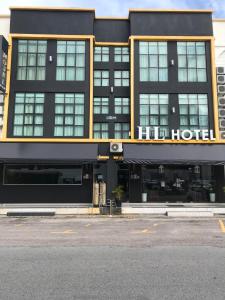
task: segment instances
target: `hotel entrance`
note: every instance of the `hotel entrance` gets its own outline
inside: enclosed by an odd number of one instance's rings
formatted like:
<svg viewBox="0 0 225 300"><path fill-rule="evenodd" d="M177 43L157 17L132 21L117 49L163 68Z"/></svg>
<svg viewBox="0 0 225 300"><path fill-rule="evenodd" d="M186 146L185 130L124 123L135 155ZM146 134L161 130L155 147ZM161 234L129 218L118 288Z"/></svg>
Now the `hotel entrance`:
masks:
<svg viewBox="0 0 225 300"><path fill-rule="evenodd" d="M142 183L142 194L145 194L145 198L147 195L147 202L166 202L170 203L179 202L185 203L186 202L203 203L216 201L215 192L215 183L214 168L211 166L185 165L141 165Z"/></svg>

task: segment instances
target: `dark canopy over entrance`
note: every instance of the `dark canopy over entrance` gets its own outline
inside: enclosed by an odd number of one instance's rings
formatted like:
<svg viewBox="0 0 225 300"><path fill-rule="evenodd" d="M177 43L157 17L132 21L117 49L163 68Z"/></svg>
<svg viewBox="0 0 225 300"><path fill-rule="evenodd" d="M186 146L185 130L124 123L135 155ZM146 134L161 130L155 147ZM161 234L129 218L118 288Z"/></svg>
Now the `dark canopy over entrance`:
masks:
<svg viewBox="0 0 225 300"><path fill-rule="evenodd" d="M5 143L0 143L0 160L5 161L33 160L62 161L72 161L76 160L85 161L96 160L98 153L98 144L88 144L66 143Z"/></svg>
<svg viewBox="0 0 225 300"><path fill-rule="evenodd" d="M201 145L187 144L183 145L161 144L154 145L152 144L125 144L124 147L124 163L150 164L177 164L218 165L225 165L225 145Z"/></svg>

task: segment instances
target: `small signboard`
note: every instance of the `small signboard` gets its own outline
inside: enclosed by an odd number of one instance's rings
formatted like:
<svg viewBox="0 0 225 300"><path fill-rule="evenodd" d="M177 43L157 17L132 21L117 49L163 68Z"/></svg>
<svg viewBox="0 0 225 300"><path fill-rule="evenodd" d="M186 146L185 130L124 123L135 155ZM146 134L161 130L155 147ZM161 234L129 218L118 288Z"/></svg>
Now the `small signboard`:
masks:
<svg viewBox="0 0 225 300"><path fill-rule="evenodd" d="M7 64L8 46L8 44L7 40L3 37L5 36L0 35L0 93L5 93L6 86L6 82Z"/></svg>

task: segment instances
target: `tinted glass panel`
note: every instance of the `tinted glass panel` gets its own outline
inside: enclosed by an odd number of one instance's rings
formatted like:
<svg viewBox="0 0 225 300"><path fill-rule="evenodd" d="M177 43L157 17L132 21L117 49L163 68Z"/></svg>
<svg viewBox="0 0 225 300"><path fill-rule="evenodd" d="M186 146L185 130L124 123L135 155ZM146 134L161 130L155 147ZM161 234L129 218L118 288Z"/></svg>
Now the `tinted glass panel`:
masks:
<svg viewBox="0 0 225 300"><path fill-rule="evenodd" d="M71 184L73 185L82 184L82 167L78 166L42 165L6 165L4 171L4 184L27 185L62 185Z"/></svg>

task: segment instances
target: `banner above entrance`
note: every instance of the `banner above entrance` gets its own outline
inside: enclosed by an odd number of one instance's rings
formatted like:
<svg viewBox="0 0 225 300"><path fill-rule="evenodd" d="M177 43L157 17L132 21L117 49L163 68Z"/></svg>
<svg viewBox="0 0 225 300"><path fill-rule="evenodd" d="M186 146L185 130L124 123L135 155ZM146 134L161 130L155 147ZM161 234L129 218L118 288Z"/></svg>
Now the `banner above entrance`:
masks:
<svg viewBox="0 0 225 300"><path fill-rule="evenodd" d="M97 160L98 150L98 144L89 144L88 147L84 144L68 143L0 143L0 157L2 161L17 161L21 160L42 161L77 161L81 160L84 161Z"/></svg>
<svg viewBox="0 0 225 300"><path fill-rule="evenodd" d="M210 165L225 165L225 145L194 145L192 144L180 145L162 144L164 145L142 144L124 144L124 162L128 163L153 164L175 164Z"/></svg>

